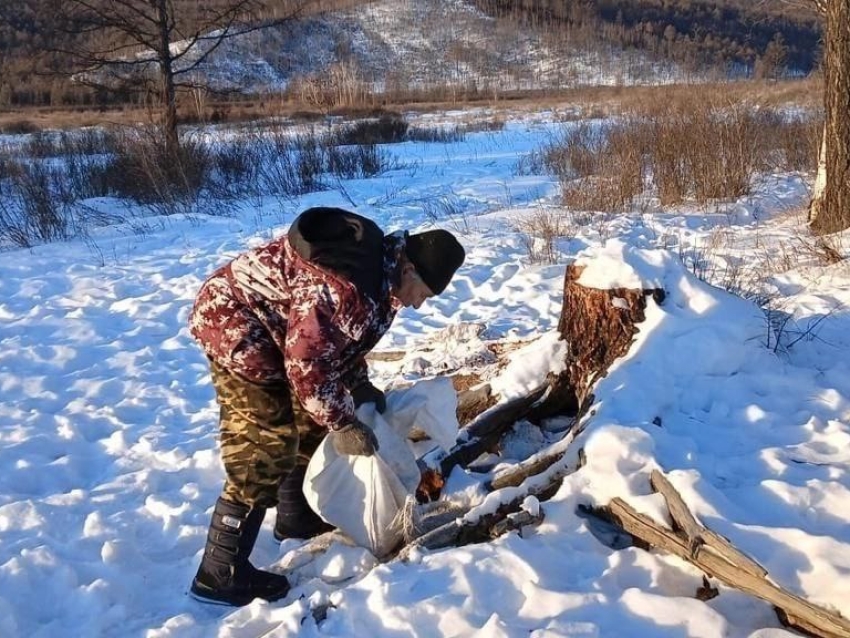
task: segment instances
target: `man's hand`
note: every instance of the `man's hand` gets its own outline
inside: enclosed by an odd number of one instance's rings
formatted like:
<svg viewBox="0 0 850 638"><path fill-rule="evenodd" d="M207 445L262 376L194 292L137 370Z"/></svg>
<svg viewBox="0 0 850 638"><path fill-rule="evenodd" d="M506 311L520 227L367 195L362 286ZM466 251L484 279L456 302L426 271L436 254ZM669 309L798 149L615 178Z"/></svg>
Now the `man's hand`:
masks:
<svg viewBox="0 0 850 638"><path fill-rule="evenodd" d="M386 399L384 393L368 381L359 385L350 391L350 392L356 408L365 403L375 403L376 409L379 413L383 414L386 409Z"/></svg>
<svg viewBox="0 0 850 638"><path fill-rule="evenodd" d="M379 444L371 428L356 419L351 423L338 428L334 428L331 433L331 441L337 453L343 455L353 455L372 456L379 448Z"/></svg>

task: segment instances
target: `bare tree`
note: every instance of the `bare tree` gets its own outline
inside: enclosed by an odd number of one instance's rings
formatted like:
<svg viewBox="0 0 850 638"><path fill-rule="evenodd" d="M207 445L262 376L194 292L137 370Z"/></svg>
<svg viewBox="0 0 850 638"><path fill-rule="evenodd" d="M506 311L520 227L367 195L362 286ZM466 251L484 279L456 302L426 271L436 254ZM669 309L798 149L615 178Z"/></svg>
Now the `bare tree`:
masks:
<svg viewBox="0 0 850 638"><path fill-rule="evenodd" d="M114 91L144 91L157 95L161 110L161 122L166 150L170 157L179 147L177 128L177 90L182 87L193 87L192 75L226 40L293 19L313 0L294 0L273 19L261 20L269 0L203 0L192 2L188 0L1 0L0 21L39 36L45 51L63 55L68 65L64 70L79 81ZM286 4L276 0L275 7Z"/></svg>
<svg viewBox="0 0 850 638"><path fill-rule="evenodd" d="M804 0L815 7L825 18L824 51L823 58L825 122L813 197L809 209L809 220L812 230L819 235L836 232L850 227L850 0Z"/></svg>

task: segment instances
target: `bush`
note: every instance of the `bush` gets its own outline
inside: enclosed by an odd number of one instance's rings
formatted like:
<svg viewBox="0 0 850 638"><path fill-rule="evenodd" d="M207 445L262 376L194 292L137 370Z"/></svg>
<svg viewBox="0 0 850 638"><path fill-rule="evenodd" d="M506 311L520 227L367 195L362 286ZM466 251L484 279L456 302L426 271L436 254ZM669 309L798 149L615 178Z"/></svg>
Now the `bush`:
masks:
<svg viewBox="0 0 850 638"><path fill-rule="evenodd" d="M175 154L171 154L160 137L150 131L143 130L126 135L110 158L100 169L100 180L108 194L129 199L141 204L165 205L166 209L160 212L167 214L175 213L174 205L191 202L209 181L214 163L207 147L194 141L183 141Z"/></svg>
<svg viewBox="0 0 850 638"><path fill-rule="evenodd" d="M386 168L386 161L376 145L361 145L350 148L334 146L327 147L327 172L344 179L366 178L375 176L383 172Z"/></svg>
<svg viewBox="0 0 850 638"><path fill-rule="evenodd" d="M583 178L597 174L604 159L605 143L607 131L597 126L592 126L586 122L574 127L568 127L563 135L544 148L542 155L542 163L563 182L576 178Z"/></svg>
<svg viewBox="0 0 850 638"><path fill-rule="evenodd" d="M816 116L802 119L798 118L789 120L780 117L764 127L766 138L774 142L779 153L780 158L778 164L789 171L815 172L817 168L819 151L824 122L822 113Z"/></svg>
<svg viewBox="0 0 850 638"><path fill-rule="evenodd" d="M41 128L36 124L28 120L15 120L2 125L0 125L0 133L10 135L21 135L37 133L41 131Z"/></svg>
<svg viewBox="0 0 850 638"><path fill-rule="evenodd" d="M617 124L595 125L585 123L577 126L570 126L564 136L547 146L536 163L557 175L561 185L563 202L569 207L582 210L621 210L630 204L643 189L643 147L635 138L628 126Z"/></svg>
<svg viewBox="0 0 850 638"><path fill-rule="evenodd" d="M57 185L61 184L61 176L57 170L40 163L7 163L5 177L8 183L0 203L0 239L7 240L18 246L27 247L36 243L67 239L73 234L73 220L64 210L61 196L57 196Z"/></svg>
<svg viewBox="0 0 850 638"><path fill-rule="evenodd" d="M450 143L463 141L465 138L465 132L458 126L452 127L409 127L406 134L407 141L431 143Z"/></svg>
<svg viewBox="0 0 850 638"><path fill-rule="evenodd" d="M376 119L368 119L344 126L332 136L329 142L334 145L369 145L398 143L404 141L408 130L409 124L403 117L397 114L385 114Z"/></svg>
<svg viewBox="0 0 850 638"><path fill-rule="evenodd" d="M715 200L732 200L750 193L754 178L759 171L778 167L790 170L813 170L816 165L820 123L818 119L790 120L775 113L727 103L720 99L696 96L675 101L659 101L634 112L613 124L598 126L586 124L568 126L562 136L531 156L517 168L523 171L545 170L557 176L565 205L584 210L619 211L630 205L646 188L650 188L662 205L673 205L689 199L702 203Z"/></svg>
<svg viewBox="0 0 850 638"><path fill-rule="evenodd" d="M560 259L561 255L557 244L559 239L575 237L575 226L563 212L540 210L512 224L514 228L520 235L531 264L556 264Z"/></svg>
<svg viewBox="0 0 850 638"><path fill-rule="evenodd" d="M85 214L86 223L97 222L78 205L85 199L110 195L140 204L163 216L203 209L218 213L226 212L226 202L240 196L272 194L287 197L325 189L329 173L345 179L373 177L392 166L391 158L376 144L336 145L337 137L313 132L296 135L289 129L275 124L265 128L250 128L234 138L213 145L202 139L184 138L175 154L168 151L158 128L138 128L121 133L92 130L70 133L40 133L22 147L30 157L14 159L0 152L0 240L23 246L72 236L80 231L76 214Z"/></svg>

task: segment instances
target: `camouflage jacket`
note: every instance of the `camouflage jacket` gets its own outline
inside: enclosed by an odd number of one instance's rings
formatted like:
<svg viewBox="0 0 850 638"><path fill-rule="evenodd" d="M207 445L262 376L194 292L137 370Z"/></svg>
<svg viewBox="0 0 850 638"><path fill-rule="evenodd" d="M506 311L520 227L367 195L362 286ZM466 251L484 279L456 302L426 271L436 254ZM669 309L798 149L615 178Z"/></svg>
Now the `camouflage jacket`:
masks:
<svg viewBox="0 0 850 638"><path fill-rule="evenodd" d="M388 330L400 306L391 293L390 282L395 280L404 237L397 234L377 237L378 253L371 265L381 272L368 274L375 287L371 295L364 292L361 278L346 276L305 258L304 244L291 231L288 235L242 254L213 273L200 288L189 320L190 330L210 359L255 383L287 381L299 401L317 424L328 427L349 422L354 418L354 405L348 391L368 379L365 356Z"/></svg>

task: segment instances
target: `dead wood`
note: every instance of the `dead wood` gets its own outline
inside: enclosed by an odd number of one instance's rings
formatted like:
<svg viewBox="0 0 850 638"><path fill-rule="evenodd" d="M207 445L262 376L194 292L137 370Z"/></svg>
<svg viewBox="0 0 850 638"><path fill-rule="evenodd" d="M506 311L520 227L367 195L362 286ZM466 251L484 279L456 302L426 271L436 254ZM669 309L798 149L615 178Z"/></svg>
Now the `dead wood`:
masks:
<svg viewBox="0 0 850 638"><path fill-rule="evenodd" d="M683 532L693 555L697 552L699 545L707 545L729 562L757 577L763 577L767 575L767 570L751 558L735 548L728 539L698 523L678 493L666 477L659 470L654 470L650 477L650 482L654 490L663 495L674 523L674 530L679 530Z"/></svg>
<svg viewBox="0 0 850 638"><path fill-rule="evenodd" d="M574 427L592 400L591 389L596 380L605 375L613 361L627 353L638 329L637 325L645 319L646 297L651 296L660 303L664 296L662 289L636 290L623 289L601 290L584 287L578 283L583 268L572 265L566 268L563 305L559 325L560 334L568 344L565 371L559 375L550 375L545 385L523 397L501 404L492 405L494 398L487 385L458 392L458 414L460 422L469 421L461 430L460 442L444 456L423 460L422 467L438 468L442 476L448 476L456 466L467 467L484 453L494 451L504 433L522 417L535 422L547 417L564 414L575 416ZM424 534L401 552L406 552L415 547L435 548L486 540L515 527L508 520L516 520L526 497L533 495L545 500L556 492L566 474L576 471L581 466L583 455L567 461L568 447L579 432L571 432L560 441L516 465L499 470L488 483L488 489L497 494L500 490L511 489L510 497L494 511L477 517L474 509L461 519L456 519ZM701 539L694 528L691 532L692 543Z"/></svg>
<svg viewBox="0 0 850 638"><path fill-rule="evenodd" d="M565 275L564 297L558 330L568 345L565 371L550 379L550 390L547 397L528 418L535 420L561 414L583 414L589 405L590 394L593 384L604 375L615 360L627 353L638 330L637 325L645 320L646 297L651 296L658 304L664 300L663 289L596 289L583 286L579 282L583 267L572 264L567 267Z"/></svg>
<svg viewBox="0 0 850 638"><path fill-rule="evenodd" d="M564 450L555 450L546 458L559 457L538 474L529 475L519 486L507 488L511 491L500 496L500 489L493 491L483 503L472 508L464 515L417 538L401 550L400 557L405 559L414 548L436 549L491 540L509 531L543 521L543 509L534 514L525 512L524 505L530 495L544 502L553 496L566 476L577 471L583 464L584 456L581 450L567 455L570 440L563 444ZM491 500L499 501L501 496L506 499L492 511Z"/></svg>
<svg viewBox="0 0 850 638"><path fill-rule="evenodd" d="M618 525L645 547L654 547L673 554L691 563L709 575L730 586L755 596L772 604L776 610L781 622L787 626L821 638L850 638L850 622L838 614L829 611L785 590L771 581L763 567L736 548L725 538L709 530L696 521L673 486L661 473L653 473L653 484L664 496L677 530L668 529L649 517L638 512L622 499L616 498L606 507L598 511L605 519Z"/></svg>
<svg viewBox="0 0 850 638"><path fill-rule="evenodd" d="M463 441L454 446L439 462L441 474L445 477L449 475L454 467L458 465L464 467L468 465L482 454L495 448L501 436L535 404L545 392L546 387L542 387L527 395L504 403L496 405L482 413L463 428L460 437Z"/></svg>
<svg viewBox="0 0 850 638"><path fill-rule="evenodd" d="M494 491L508 487L515 487L520 485L529 477L540 474L562 459L567 452L570 445L581 430L577 429L572 429L565 434L563 438L521 462L502 469L495 473L487 485L488 491ZM578 468L584 464L583 452L579 450Z"/></svg>
<svg viewBox="0 0 850 638"><path fill-rule="evenodd" d="M503 535L511 531L517 531L521 537L523 528L541 523L544 519L542 507L536 513L532 513L524 510L508 515L490 527L490 538L493 539Z"/></svg>
<svg viewBox="0 0 850 638"><path fill-rule="evenodd" d="M478 386L458 391L457 396L457 410L456 410L458 422L462 426L469 423L485 411L496 404L497 399L493 394L489 384L484 384Z"/></svg>

